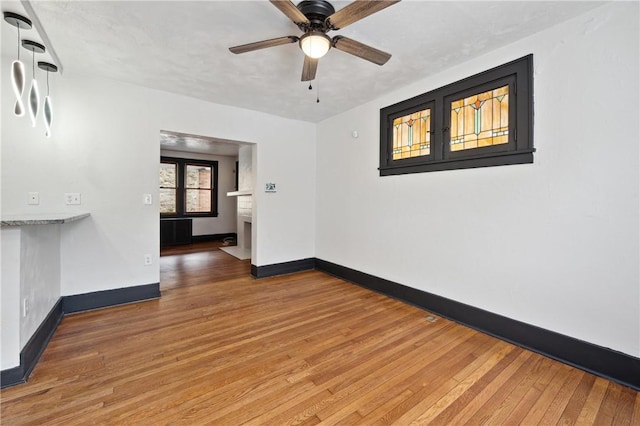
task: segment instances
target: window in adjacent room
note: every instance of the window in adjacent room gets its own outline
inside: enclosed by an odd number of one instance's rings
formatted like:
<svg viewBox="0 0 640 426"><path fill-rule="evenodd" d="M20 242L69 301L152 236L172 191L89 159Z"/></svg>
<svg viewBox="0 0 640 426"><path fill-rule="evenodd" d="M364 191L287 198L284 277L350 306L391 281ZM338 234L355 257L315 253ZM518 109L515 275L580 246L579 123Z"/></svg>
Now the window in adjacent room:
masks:
<svg viewBox="0 0 640 426"><path fill-rule="evenodd" d="M178 175L176 162L162 161L160 167L160 192L159 196L160 200L160 214L177 214L177 175Z"/></svg>
<svg viewBox="0 0 640 426"><path fill-rule="evenodd" d="M385 108L381 109L380 171L381 176L410 173L527 163L533 163L533 105L532 54L520 59Z"/></svg>
<svg viewBox="0 0 640 426"><path fill-rule="evenodd" d="M160 174L160 212L162 216L184 217L203 216L217 216L217 184L218 166L217 161L196 160L161 157Z"/></svg>

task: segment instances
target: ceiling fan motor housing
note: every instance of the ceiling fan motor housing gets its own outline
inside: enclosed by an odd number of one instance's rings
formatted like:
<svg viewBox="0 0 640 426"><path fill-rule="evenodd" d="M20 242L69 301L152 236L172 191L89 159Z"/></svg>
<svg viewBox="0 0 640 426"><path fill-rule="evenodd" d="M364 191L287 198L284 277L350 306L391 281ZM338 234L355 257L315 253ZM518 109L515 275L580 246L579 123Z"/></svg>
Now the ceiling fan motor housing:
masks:
<svg viewBox="0 0 640 426"><path fill-rule="evenodd" d="M304 30L302 31L315 30L326 32L330 29L326 27L325 19L335 13L335 9L329 2L322 0L303 0L296 6L308 19L311 25L307 28L301 28Z"/></svg>

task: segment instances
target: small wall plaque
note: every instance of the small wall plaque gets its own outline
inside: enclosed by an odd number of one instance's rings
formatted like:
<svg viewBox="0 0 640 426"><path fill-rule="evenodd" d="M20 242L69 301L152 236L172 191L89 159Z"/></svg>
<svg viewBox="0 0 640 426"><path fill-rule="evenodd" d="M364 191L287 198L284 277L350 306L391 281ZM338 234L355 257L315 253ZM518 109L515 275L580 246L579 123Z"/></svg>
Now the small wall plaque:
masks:
<svg viewBox="0 0 640 426"><path fill-rule="evenodd" d="M276 185L275 183L266 183L265 186L265 192L277 192Z"/></svg>

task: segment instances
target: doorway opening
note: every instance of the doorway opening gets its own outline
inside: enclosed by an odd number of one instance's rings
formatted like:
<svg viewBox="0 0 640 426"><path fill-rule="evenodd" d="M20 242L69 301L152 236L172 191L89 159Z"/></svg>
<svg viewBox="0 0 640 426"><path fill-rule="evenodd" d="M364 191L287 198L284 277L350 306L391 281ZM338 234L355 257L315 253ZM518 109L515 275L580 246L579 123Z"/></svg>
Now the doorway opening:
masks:
<svg viewBox="0 0 640 426"><path fill-rule="evenodd" d="M255 254L255 231L252 227L254 212L255 157L256 153L255 144L221 139L212 137L161 130L160 135L160 186L159 193L160 215L159 221L160 243L160 280L162 289L174 287L181 282L188 282L193 274L200 277L206 272L207 279L215 279L221 269L249 274L252 250Z"/></svg>

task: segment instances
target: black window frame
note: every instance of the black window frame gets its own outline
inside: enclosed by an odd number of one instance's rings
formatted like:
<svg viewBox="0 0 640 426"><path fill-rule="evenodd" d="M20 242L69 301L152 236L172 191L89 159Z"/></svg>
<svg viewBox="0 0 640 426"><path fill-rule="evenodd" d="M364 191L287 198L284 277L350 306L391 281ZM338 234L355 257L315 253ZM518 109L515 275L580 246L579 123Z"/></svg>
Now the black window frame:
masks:
<svg viewBox="0 0 640 426"><path fill-rule="evenodd" d="M380 109L380 176L505 165L533 163L533 154L535 150L533 146L533 54L521 58L387 107ZM509 141L505 144L455 151L450 151L449 136L451 102L475 94L501 87L509 84ZM393 119L423 110L433 104L431 112L431 149L429 155L396 160L392 160L393 140Z"/></svg>
<svg viewBox="0 0 640 426"><path fill-rule="evenodd" d="M176 213L160 213L161 218L186 218L209 217L218 217L218 161L202 160L198 159L180 158L161 156L161 163L169 163L177 165L177 172L176 209ZM211 212L186 212L186 190L191 188L186 188L185 179L187 166L198 166L211 167L212 171L211 208Z"/></svg>

